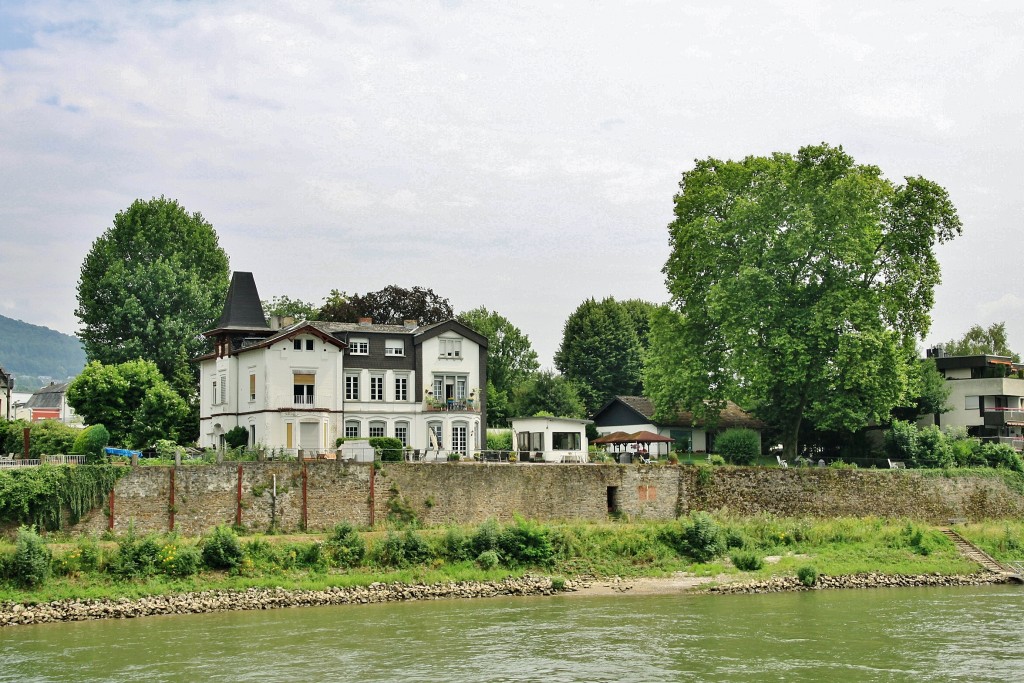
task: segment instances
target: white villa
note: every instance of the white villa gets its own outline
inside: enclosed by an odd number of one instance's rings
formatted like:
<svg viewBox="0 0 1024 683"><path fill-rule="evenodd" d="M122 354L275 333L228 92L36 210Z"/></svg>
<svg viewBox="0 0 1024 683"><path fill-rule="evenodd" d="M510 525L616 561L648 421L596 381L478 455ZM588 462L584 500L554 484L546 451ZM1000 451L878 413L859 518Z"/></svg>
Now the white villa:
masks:
<svg viewBox="0 0 1024 683"><path fill-rule="evenodd" d="M365 318L358 323L343 323L265 319L252 272L234 272L218 328L204 334L214 342L214 351L195 359L200 365L200 446L218 448L224 445L224 433L239 425L249 432L249 444L271 449L333 451L337 438L395 437L411 449L435 448L427 432L432 431L438 449L466 454L479 449L485 438L487 339L455 320L426 325L406 320L403 325L382 325Z"/></svg>

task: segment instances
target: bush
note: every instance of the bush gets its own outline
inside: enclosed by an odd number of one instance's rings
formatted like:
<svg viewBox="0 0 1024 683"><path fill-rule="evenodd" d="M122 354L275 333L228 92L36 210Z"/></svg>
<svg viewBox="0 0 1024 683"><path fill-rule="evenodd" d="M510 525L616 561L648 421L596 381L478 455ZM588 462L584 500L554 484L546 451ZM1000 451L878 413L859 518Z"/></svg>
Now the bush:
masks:
<svg viewBox="0 0 1024 683"><path fill-rule="evenodd" d="M479 526L476 531L471 537L469 541L469 552L471 557L478 557L480 553L490 550L498 551L501 532L501 528L497 521L491 518Z"/></svg>
<svg viewBox="0 0 1024 683"><path fill-rule="evenodd" d="M546 566L552 564L554 557L554 552L551 542L549 531L545 526L540 523L516 517L516 524L506 527L501 533L498 542L502 558L511 566Z"/></svg>
<svg viewBox="0 0 1024 683"><path fill-rule="evenodd" d="M197 546L190 544L180 545L172 542L164 545L160 552L159 567L162 572L172 577L189 577L198 573L203 559L201 551Z"/></svg>
<svg viewBox="0 0 1024 683"><path fill-rule="evenodd" d="M44 454L67 454L72 451L75 440L80 434L80 430L56 420L41 420L30 424L30 449L29 454L30 458L38 458ZM15 450L22 451L21 445Z"/></svg>
<svg viewBox="0 0 1024 683"><path fill-rule="evenodd" d="M71 452L75 454L86 455L86 463L91 464L103 462L105 458L104 448L110 443L110 433L103 424L95 424L83 430L75 440Z"/></svg>
<svg viewBox="0 0 1024 683"><path fill-rule="evenodd" d="M511 430L506 430L496 431L488 430L486 438L486 448L489 450L503 450L508 451L512 450L512 434Z"/></svg>
<svg viewBox="0 0 1024 683"><path fill-rule="evenodd" d="M481 569L488 570L497 568L500 564L500 559L498 553L492 550L488 550L480 554L477 558L476 562Z"/></svg>
<svg viewBox="0 0 1024 683"><path fill-rule="evenodd" d="M799 580L804 586L810 587L816 584L819 576L817 571L813 566L805 565L798 568L796 573Z"/></svg>
<svg viewBox="0 0 1024 683"><path fill-rule="evenodd" d="M362 561L366 551L366 545L363 539L353 526L347 523L343 523L334 527L326 543L327 550L335 565L341 567L351 567L356 566Z"/></svg>
<svg viewBox="0 0 1024 683"><path fill-rule="evenodd" d="M119 578L130 579L149 576L157 572L160 564L162 545L154 536L148 536L140 540L135 534L134 527L130 526L126 534L118 543L118 549L109 567L109 571Z"/></svg>
<svg viewBox="0 0 1024 683"><path fill-rule="evenodd" d="M402 443L399 439L392 437L371 437L368 441L370 446L374 448L376 453L380 455L380 459L385 462L399 462L403 460L404 447Z"/></svg>
<svg viewBox="0 0 1024 683"><path fill-rule="evenodd" d="M952 467L954 463L953 451L945 436L937 426L931 425L920 430L917 442L917 449L913 459L915 466L926 468L945 468Z"/></svg>
<svg viewBox="0 0 1024 683"><path fill-rule="evenodd" d="M248 444L249 432L244 426L236 426L229 430L224 435L224 439L228 448L235 449L244 447Z"/></svg>
<svg viewBox="0 0 1024 683"><path fill-rule="evenodd" d="M88 536L84 536L79 538L76 544L76 549L78 553L78 559L80 568L84 571L89 571L101 569L102 559L102 552L95 538Z"/></svg>
<svg viewBox="0 0 1024 683"><path fill-rule="evenodd" d="M459 562L470 559L470 540L459 527L449 527L439 544L439 551L444 560L450 562Z"/></svg>
<svg viewBox="0 0 1024 683"><path fill-rule="evenodd" d="M34 528L26 526L20 526L17 533L15 553L11 561L8 571L15 583L24 588L34 588L42 585L50 577L52 554L41 537L36 532Z"/></svg>
<svg viewBox="0 0 1024 683"><path fill-rule="evenodd" d="M244 554L237 536L231 528L225 525L219 525L213 529L211 535L204 539L202 546L202 554L203 562L209 567L215 569L232 569L240 563Z"/></svg>
<svg viewBox="0 0 1024 683"><path fill-rule="evenodd" d="M989 442L981 446L980 453L990 467L997 468L1004 468L1019 472L1024 471L1024 462L1019 454L1009 444L995 443Z"/></svg>
<svg viewBox="0 0 1024 683"><path fill-rule="evenodd" d="M708 457L708 462L710 465L719 466L725 465L725 459L721 455L717 454L710 454Z"/></svg>
<svg viewBox="0 0 1024 683"><path fill-rule="evenodd" d="M741 571L755 571L763 568L763 560L761 556L753 552L745 551L738 551L731 554L730 558L734 566Z"/></svg>
<svg viewBox="0 0 1024 683"><path fill-rule="evenodd" d="M403 567L423 563L430 559L431 555L429 546L424 539L410 529L401 536L389 530L386 538L376 549L375 555L377 563L386 567Z"/></svg>
<svg viewBox="0 0 1024 683"><path fill-rule="evenodd" d="M758 433L754 430L742 428L731 428L724 431L715 438L714 443L715 451L731 463L739 465L749 465L755 461L760 451L760 439Z"/></svg>
<svg viewBox="0 0 1024 683"><path fill-rule="evenodd" d="M686 553L698 562L708 562L723 554L725 550L725 544L722 531L718 524L705 512L695 512L690 515L689 520L683 523L683 537L686 547Z"/></svg>

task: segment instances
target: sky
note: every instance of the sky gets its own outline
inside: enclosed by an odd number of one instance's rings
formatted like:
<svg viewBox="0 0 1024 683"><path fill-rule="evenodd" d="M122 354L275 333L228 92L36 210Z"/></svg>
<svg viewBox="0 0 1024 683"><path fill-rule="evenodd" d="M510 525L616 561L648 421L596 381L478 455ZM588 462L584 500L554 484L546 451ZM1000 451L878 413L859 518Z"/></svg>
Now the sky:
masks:
<svg viewBox="0 0 1024 683"><path fill-rule="evenodd" d="M796 1L536 2L198 2L1 0L0 16L0 314L70 333L77 331L76 287L82 261L91 245L134 200L166 195L212 223L234 269L253 272L262 297L282 295L318 303L333 289L363 293L390 285L430 287L461 311L482 305L503 314L531 338L543 366L551 366L566 318L587 298L667 300L662 267L669 253L667 229L680 176L699 158L744 158L824 142L841 146L860 163L877 165L894 182L919 174L947 188L964 222L964 235L936 250L944 271L926 344L958 337L972 325L1006 321L1012 347L1024 351L1024 292L1016 289L1024 196L1024 5L1010 1L866 1L854 3Z"/></svg>

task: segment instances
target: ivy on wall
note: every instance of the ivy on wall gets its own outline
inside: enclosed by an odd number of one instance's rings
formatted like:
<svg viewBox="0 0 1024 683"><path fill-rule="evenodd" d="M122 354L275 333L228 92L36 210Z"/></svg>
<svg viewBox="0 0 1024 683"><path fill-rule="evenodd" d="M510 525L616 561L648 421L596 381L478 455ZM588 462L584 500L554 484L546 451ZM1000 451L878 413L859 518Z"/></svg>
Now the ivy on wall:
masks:
<svg viewBox="0 0 1024 683"><path fill-rule="evenodd" d="M77 523L85 513L100 505L119 478L129 471L127 467L108 465L43 465L38 467L27 467L0 471L0 524L7 523L35 525L42 529L55 530Z"/></svg>

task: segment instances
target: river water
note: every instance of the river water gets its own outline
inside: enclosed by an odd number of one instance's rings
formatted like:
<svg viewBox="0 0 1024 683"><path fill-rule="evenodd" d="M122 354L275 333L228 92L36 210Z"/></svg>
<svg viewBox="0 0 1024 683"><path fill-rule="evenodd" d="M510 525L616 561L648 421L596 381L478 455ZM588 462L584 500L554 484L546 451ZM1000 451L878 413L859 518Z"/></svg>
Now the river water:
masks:
<svg viewBox="0 0 1024 683"><path fill-rule="evenodd" d="M567 681L1024 681L1024 586L990 586L942 589L931 588L824 591L763 595L510 598L291 609L0 628L0 681L108 680L113 681Z"/></svg>

